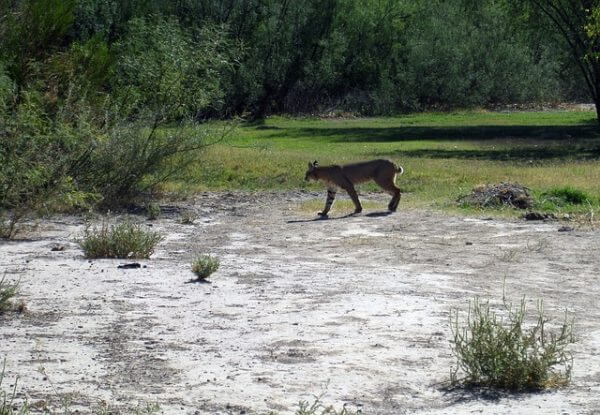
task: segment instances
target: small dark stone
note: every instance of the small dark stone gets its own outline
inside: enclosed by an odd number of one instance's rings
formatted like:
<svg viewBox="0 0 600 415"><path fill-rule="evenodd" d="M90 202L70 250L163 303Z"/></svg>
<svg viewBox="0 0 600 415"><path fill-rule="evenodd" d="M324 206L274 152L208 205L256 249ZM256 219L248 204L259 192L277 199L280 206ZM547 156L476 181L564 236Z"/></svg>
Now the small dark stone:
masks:
<svg viewBox="0 0 600 415"><path fill-rule="evenodd" d="M570 232L574 230L574 228L570 226L563 226L558 229L558 232Z"/></svg>
<svg viewBox="0 0 600 415"><path fill-rule="evenodd" d="M130 263L126 264L123 264L118 266L119 269L134 269L141 268L141 264L137 263Z"/></svg>
<svg viewBox="0 0 600 415"><path fill-rule="evenodd" d="M57 244L51 248L51 251L63 251L65 250L65 246L61 244Z"/></svg>
<svg viewBox="0 0 600 415"><path fill-rule="evenodd" d="M469 241L468 240L465 244L468 246L474 245L473 244L473 243Z"/></svg>

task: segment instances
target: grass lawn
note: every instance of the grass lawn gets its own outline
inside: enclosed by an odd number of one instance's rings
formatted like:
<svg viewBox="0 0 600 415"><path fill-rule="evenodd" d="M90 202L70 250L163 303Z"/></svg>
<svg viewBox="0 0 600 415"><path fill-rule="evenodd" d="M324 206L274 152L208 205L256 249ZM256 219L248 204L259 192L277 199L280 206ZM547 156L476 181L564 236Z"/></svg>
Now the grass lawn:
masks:
<svg viewBox="0 0 600 415"><path fill-rule="evenodd" d="M583 191L588 197L588 202L580 204L560 203L554 198L552 203L540 203L540 209L558 212L589 212L600 206L600 134L593 112L579 111L531 112L471 112L427 113L385 118L329 119L272 117L260 123L244 123L227 137L227 141L207 148L196 164L189 169L187 177L167 183L166 190L280 189L323 188L322 185L303 182L307 161L318 160L321 165L345 163L376 158L388 158L403 166L406 172L396 181L404 193L401 205L454 209L457 197L470 192L473 187L485 183L516 182L529 187L541 202L547 199L543 194L554 189L568 187ZM367 184L361 190L377 190L376 186Z"/></svg>

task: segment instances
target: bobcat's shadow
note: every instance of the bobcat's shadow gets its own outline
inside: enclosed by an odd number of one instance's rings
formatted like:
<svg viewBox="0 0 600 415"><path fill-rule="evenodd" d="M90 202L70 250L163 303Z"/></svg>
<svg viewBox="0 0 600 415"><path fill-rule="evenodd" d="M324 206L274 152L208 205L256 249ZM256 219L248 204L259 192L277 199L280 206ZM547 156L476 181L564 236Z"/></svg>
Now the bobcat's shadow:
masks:
<svg viewBox="0 0 600 415"><path fill-rule="evenodd" d="M304 223L321 221L332 220L337 220L350 218L355 217L360 217L361 215L352 213L342 216L338 217L320 216L312 219L298 220L289 220L285 223ZM380 217L387 216L393 213L388 211L383 211L381 212L373 212L362 215L362 216L369 217Z"/></svg>
<svg viewBox="0 0 600 415"><path fill-rule="evenodd" d="M371 217L381 217L388 216L394 213L395 212L387 211L382 211L378 212L373 212L365 214L364 216Z"/></svg>

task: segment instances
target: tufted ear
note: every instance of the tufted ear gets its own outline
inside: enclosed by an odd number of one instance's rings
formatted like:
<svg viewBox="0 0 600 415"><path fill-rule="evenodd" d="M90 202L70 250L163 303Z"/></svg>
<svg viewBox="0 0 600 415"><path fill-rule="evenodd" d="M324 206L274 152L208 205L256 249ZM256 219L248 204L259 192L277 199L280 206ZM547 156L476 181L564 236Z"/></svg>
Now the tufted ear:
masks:
<svg viewBox="0 0 600 415"><path fill-rule="evenodd" d="M316 159L313 163L314 168L315 167L318 167L318 162Z"/></svg>

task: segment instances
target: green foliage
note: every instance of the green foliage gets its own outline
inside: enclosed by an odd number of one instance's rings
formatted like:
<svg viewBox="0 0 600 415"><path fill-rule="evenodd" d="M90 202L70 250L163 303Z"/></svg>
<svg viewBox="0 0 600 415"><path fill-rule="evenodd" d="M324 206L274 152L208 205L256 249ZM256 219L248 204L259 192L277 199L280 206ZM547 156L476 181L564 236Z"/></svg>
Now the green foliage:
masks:
<svg viewBox="0 0 600 415"><path fill-rule="evenodd" d="M0 280L0 314L11 309L12 307L12 299L17 295L19 283L14 283L6 282L4 276ZM1 383L1 375L0 377L0 385Z"/></svg>
<svg viewBox="0 0 600 415"><path fill-rule="evenodd" d="M84 252L86 258L116 258L147 259L153 254L155 246L164 238L159 233L144 230L141 225L128 222L122 224L110 226L104 222L100 227L86 228L83 237L79 242Z"/></svg>
<svg viewBox="0 0 600 415"><path fill-rule="evenodd" d="M29 0L7 3L6 12L0 12L0 58L16 86L47 85L49 98L60 99L74 79L96 107L107 94L118 104L118 110L125 118L149 112L170 119L252 113L257 119L271 113L327 111L336 109L369 115L427 108L448 108L546 100L583 99L582 86L594 78L589 70L595 55L597 26L594 12L568 8L579 2L553 0L551 5L564 9L575 35L584 36L585 51L578 53L579 62L569 61L569 45L544 18L545 3L534 0L518 4L508 0L452 0L441 2L394 0L337 0L317 1L233 0L225 3L215 0L196 2L88 0ZM577 77L581 66L588 71Z"/></svg>
<svg viewBox="0 0 600 415"><path fill-rule="evenodd" d="M573 333L573 322L568 320L566 316L557 334L548 331L547 326L548 321L544 315L542 303L538 303L538 313L535 324L529 328L525 327L526 306L524 298L516 309L504 302L505 315L504 319L492 311L488 302L483 304L476 298L470 306L465 326L460 324L457 311L451 320L451 327L453 336L452 347L457 360L457 368L452 377L452 381L454 385L491 387L510 390L542 389L559 387L569 384L572 366L571 354L567 350L569 345L574 342ZM461 378L457 378L459 370Z"/></svg>
<svg viewBox="0 0 600 415"><path fill-rule="evenodd" d="M174 119L189 115L195 115L210 107L216 107L222 95L220 84L219 72L226 63L222 50L225 46L221 31L204 29L193 34L179 25L176 19L157 17L153 19L136 18L129 21L126 35L114 45L117 62L114 71L112 84L122 110L142 113L149 110L161 119Z"/></svg>
<svg viewBox="0 0 600 415"><path fill-rule="evenodd" d="M192 272L196 275L199 280L203 280L207 278L212 274L218 270L220 263L218 259L207 255L201 255L194 260L192 264Z"/></svg>
<svg viewBox="0 0 600 415"><path fill-rule="evenodd" d="M53 52L57 51L68 38L68 33L74 21L75 0L28 0L20 2L13 2L12 7L7 7L4 11L0 11L0 45L0 60L4 59L8 64L9 73L12 79L16 81L18 85L23 85L34 77L39 67L38 63L43 60Z"/></svg>
<svg viewBox="0 0 600 415"><path fill-rule="evenodd" d="M600 39L598 35L598 7L595 1L573 0L530 0L521 3L528 4L541 13L544 18L540 23L553 27L556 33L561 35L571 57L571 64L577 68L584 81L588 93L596 105L597 113L597 121L600 122L600 67L599 63Z"/></svg>

